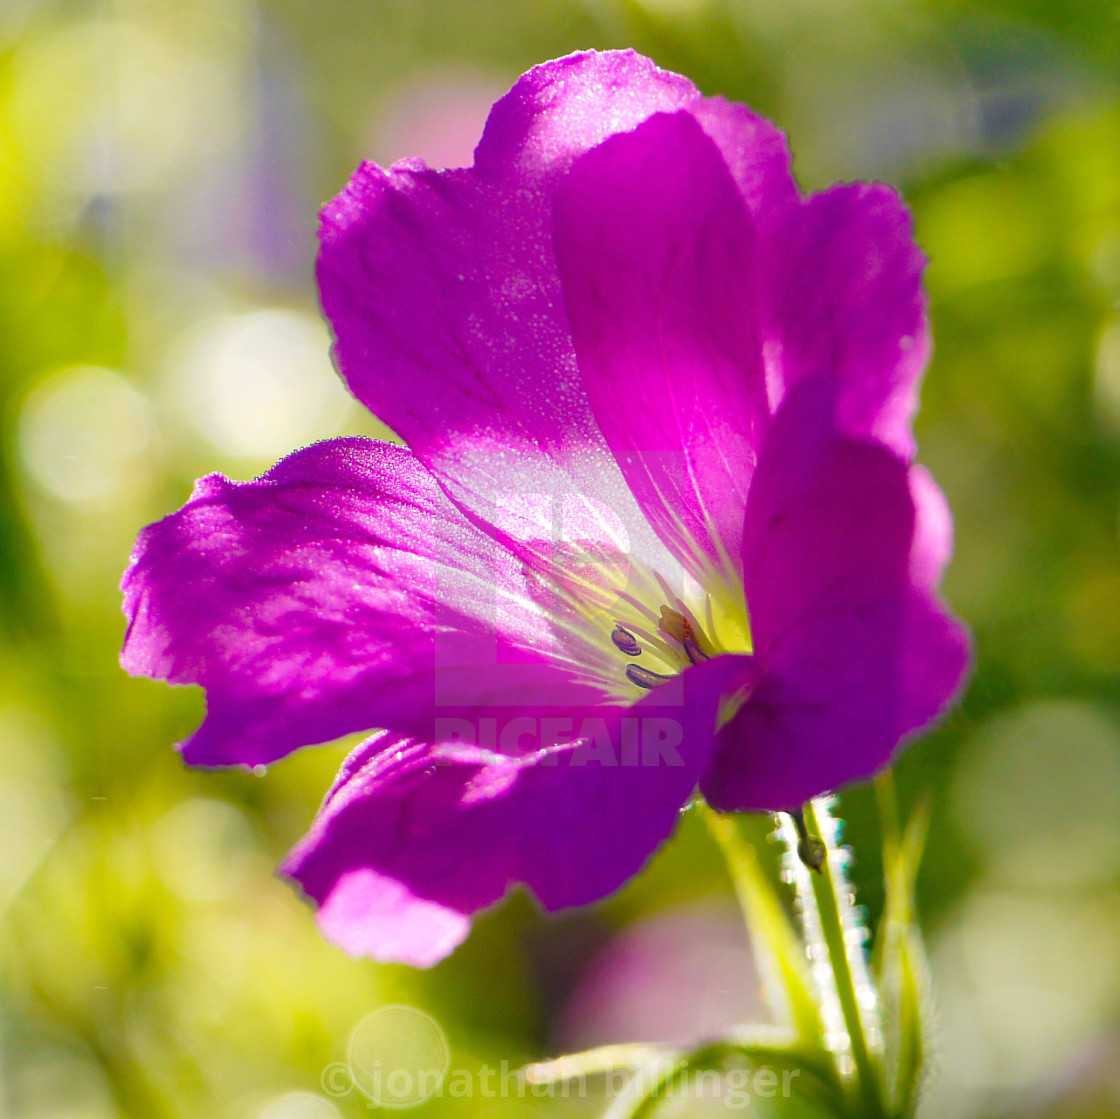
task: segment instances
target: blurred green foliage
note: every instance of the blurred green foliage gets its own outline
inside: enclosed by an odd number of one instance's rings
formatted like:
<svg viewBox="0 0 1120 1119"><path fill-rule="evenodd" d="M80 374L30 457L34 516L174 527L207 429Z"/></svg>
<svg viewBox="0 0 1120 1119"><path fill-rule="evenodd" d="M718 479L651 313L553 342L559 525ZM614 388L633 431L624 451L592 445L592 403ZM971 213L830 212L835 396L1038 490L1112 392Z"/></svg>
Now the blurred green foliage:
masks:
<svg viewBox="0 0 1120 1119"><path fill-rule="evenodd" d="M305 751L267 774L186 772L169 746L198 721L201 696L123 677L115 663L122 630L116 586L137 528L182 502L194 477L214 469L249 478L293 446L341 432L382 433L332 382L311 277L315 212L362 156L467 159L488 104L528 65L577 48L633 45L713 92L748 101L789 130L802 183L815 189L837 178L885 177L905 190L927 253L937 347L918 424L923 458L949 493L959 540L945 593L976 633L977 670L962 707L902 758L897 775L904 805L930 801L933 821L919 892L941 1010L941 1072L926 1101L928 1115L1096 1117L1120 1113L1120 366L1120 8L1099 0L567 0L529 5L506 0L99 0L9 0L0 12L0 1117L325 1117L365 1113L363 1095L331 1093L323 1071L346 1058L349 1033L374 1008L397 1001L423 1008L443 1025L456 1069L528 1061L595 1035L673 1020L665 977L696 944L663 938L641 974L646 1022L607 1014L587 986L604 978L603 953L667 913L722 914L731 889L714 849L692 816L646 874L595 910L546 920L520 895L480 920L469 942L447 962L424 974L350 959L318 937L309 911L270 870L309 824L345 744ZM877 915L882 902L874 804L865 788L843 798L862 901ZM595 1102L494 1099L432 1100L417 1115L592 1114ZM636 993L606 984L616 1007ZM765 853L766 821L749 825Z"/></svg>

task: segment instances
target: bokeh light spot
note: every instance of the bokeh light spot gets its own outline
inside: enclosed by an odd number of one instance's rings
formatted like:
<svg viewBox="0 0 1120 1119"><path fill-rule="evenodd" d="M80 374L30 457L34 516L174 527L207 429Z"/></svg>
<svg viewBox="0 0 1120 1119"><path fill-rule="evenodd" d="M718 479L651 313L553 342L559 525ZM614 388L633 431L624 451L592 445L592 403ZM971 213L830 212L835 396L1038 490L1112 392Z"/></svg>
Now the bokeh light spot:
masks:
<svg viewBox="0 0 1120 1119"><path fill-rule="evenodd" d="M1106 327L1101 336L1097 347L1094 383L1095 400L1100 417L1116 432L1120 432L1120 319Z"/></svg>
<svg viewBox="0 0 1120 1119"><path fill-rule="evenodd" d="M145 481L142 462L149 443L150 429L146 401L118 372L100 367L84 366L62 370L39 385L28 397L20 415L18 436L22 465L32 479L55 496L70 502L98 501L113 498L121 490Z"/></svg>
<svg viewBox="0 0 1120 1119"><path fill-rule="evenodd" d="M337 1119L339 1112L326 1098L310 1093L302 1092L291 1092L273 1100L258 1113L257 1119Z"/></svg>
<svg viewBox="0 0 1120 1119"><path fill-rule="evenodd" d="M254 839L250 825L243 812L231 803L207 798L195 798L179 804L159 820L155 827L153 837L163 878L174 891L186 900L196 902L216 901L232 895L243 883L255 852Z"/></svg>
<svg viewBox="0 0 1120 1119"><path fill-rule="evenodd" d="M195 430L217 448L231 455L249 458L276 458L305 443L334 434L350 399L329 362L330 338L324 323L307 313L279 309L267 309L212 318L191 329L175 348L170 361L171 393Z"/></svg>
<svg viewBox="0 0 1120 1119"><path fill-rule="evenodd" d="M1005 880L1061 885L1112 875L1120 864L1120 834L1115 827L1120 815L1120 729L1103 711L1087 703L1071 701L1040 701L995 719L978 734L963 757L953 789L953 809L958 826L973 839Z"/></svg>
<svg viewBox="0 0 1120 1119"><path fill-rule="evenodd" d="M407 1108L421 1104L439 1090L450 1064L450 1052L439 1023L416 1008L403 1005L391 1005L379 1009L362 1020L354 1030L350 1040L349 1061L356 1085L376 1106L388 1108Z"/></svg>
<svg viewBox="0 0 1120 1119"><path fill-rule="evenodd" d="M1100 905L1007 892L985 891L972 896L935 945L932 961L941 1025L940 1077L933 1085L929 1114L950 1115L994 1114L980 1104L986 1090L1020 1091L1046 1083L1105 1021L1120 980L1120 962L1115 955L1116 915Z"/></svg>

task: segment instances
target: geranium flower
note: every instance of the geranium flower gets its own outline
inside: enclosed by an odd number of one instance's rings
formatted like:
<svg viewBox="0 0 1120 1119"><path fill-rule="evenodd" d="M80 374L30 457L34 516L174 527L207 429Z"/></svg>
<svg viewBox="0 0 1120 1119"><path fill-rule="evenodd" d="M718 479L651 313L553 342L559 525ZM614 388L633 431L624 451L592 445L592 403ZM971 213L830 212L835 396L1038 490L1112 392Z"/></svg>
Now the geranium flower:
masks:
<svg viewBox="0 0 1120 1119"><path fill-rule="evenodd" d="M437 171L407 160L387 170L366 163L323 213L319 282L341 372L352 392L408 444L336 439L295 453L253 483L203 478L185 508L143 531L124 581L128 671L207 689L206 720L179 748L188 764L266 764L303 745L378 728L347 760L311 832L282 867L316 903L324 933L350 951L425 966L445 956L466 934L473 914L524 882L548 909L592 902L623 884L667 836L696 785L717 809L781 810L886 766L903 738L931 721L956 691L967 662L967 637L935 597L952 530L940 491L912 460L911 420L928 348L922 265L905 208L889 187L854 183L801 197L781 132L742 106L700 96L689 82L632 53L578 54L534 68L494 107L471 169Z"/></svg>

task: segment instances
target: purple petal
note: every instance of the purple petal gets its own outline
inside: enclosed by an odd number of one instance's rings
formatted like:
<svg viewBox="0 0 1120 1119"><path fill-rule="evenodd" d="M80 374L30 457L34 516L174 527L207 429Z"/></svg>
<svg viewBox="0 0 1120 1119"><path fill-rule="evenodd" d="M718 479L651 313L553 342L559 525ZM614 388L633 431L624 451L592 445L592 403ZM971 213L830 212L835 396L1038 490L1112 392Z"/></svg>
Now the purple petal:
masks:
<svg viewBox="0 0 1120 1119"><path fill-rule="evenodd" d="M832 374L842 387L837 403L840 428L851 436L876 438L909 458L915 449L910 426L917 404L917 385L928 359L930 345L922 278L925 258L912 239L912 218L894 190L882 184L847 184L814 195L765 228L768 280L762 287L769 300L762 321L771 398L775 403L799 381L821 374Z"/></svg>
<svg viewBox="0 0 1120 1119"><path fill-rule="evenodd" d="M792 173L790 154L785 136L774 124L754 113L745 106L716 97L699 99L686 108L699 122L708 136L716 143L739 190L756 229L762 230L788 219L800 204L800 194Z"/></svg>
<svg viewBox="0 0 1120 1119"><path fill-rule="evenodd" d="M748 487L769 414L754 307L754 234L743 199L718 148L690 114L656 114L632 132L614 136L576 161L557 193L554 229L557 258L581 374L596 420L640 505L661 537L697 578L736 565Z"/></svg>
<svg viewBox="0 0 1120 1119"><path fill-rule="evenodd" d="M495 543L466 520L407 449L360 439L347 439L319 444L290 456L256 482L238 484L216 475L199 482L187 506L142 532L123 584L129 626L121 662L130 673L206 687L208 711L201 728L180 746L189 764L266 764L298 747L376 726L432 736L438 718L455 718L487 705L555 704L581 707L600 698L600 690L575 680L537 615L504 607L501 589L517 590L518 565L502 564Z"/></svg>
<svg viewBox="0 0 1120 1119"><path fill-rule="evenodd" d="M917 516L908 466L881 445L856 441L840 433L835 416L837 386L826 377L804 382L790 395L776 421L759 462L747 509L743 553L747 598L760 677L748 700L722 732L717 762L702 783L706 797L719 809L786 810L840 784L868 776L889 762L902 737L926 724L949 702L960 683L969 659L966 633L913 574Z"/></svg>
<svg viewBox="0 0 1120 1119"><path fill-rule="evenodd" d="M953 523L948 503L940 488L926 469L920 465L913 465L909 477L911 496L915 506L916 522L911 560L911 570L915 582L932 590L939 585L945 568L951 558L953 549Z"/></svg>
<svg viewBox="0 0 1120 1119"><path fill-rule="evenodd" d="M472 169L437 172L411 161L386 171L367 163L358 169L346 190L323 211L318 275L324 309L335 331L340 368L354 394L402 437L460 504L490 526L501 520L494 508L502 494L585 495L602 505L634 535L628 548L650 559L661 554L656 541L636 538L647 529L595 424L580 385L552 251L551 218L553 186L577 156L616 131L631 128L656 111L675 108L698 97L693 85L630 52L574 55L533 69L493 109Z"/></svg>
<svg viewBox="0 0 1120 1119"><path fill-rule="evenodd" d="M615 133L629 130L656 112L673 110L700 98L695 86L686 78L661 68L632 50L579 52L538 65L520 77L508 94L495 104L475 154L475 170L486 179L522 179L527 187L540 190L566 170L577 156Z"/></svg>
<svg viewBox="0 0 1120 1119"><path fill-rule="evenodd" d="M630 708L596 712L561 729L576 745L559 745L529 757L508 760L476 749L440 750L390 737L366 744L357 753L346 780L336 787L311 831L281 868L319 905L318 922L326 935L351 953L427 966L446 956L466 934L471 914L500 899L513 884L525 883L548 910L590 903L610 893L632 876L673 830L681 808L710 759L719 697L749 670L749 658L723 657L692 669Z"/></svg>

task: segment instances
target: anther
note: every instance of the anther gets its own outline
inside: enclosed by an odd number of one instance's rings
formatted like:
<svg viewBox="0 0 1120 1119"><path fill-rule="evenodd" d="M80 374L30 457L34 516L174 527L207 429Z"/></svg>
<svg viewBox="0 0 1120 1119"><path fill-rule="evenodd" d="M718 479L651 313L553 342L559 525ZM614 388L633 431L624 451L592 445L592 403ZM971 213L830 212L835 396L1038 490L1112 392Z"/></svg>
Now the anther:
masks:
<svg viewBox="0 0 1120 1119"><path fill-rule="evenodd" d="M637 686L649 690L668 680L673 678L669 675L662 675L636 664L628 664L625 673L629 681Z"/></svg>
<svg viewBox="0 0 1120 1119"><path fill-rule="evenodd" d="M690 622L681 613L663 604L660 608L660 618L658 627L661 632L675 640L683 646L686 642L695 638Z"/></svg>
<svg viewBox="0 0 1120 1119"><path fill-rule="evenodd" d="M636 657L641 655L642 649L635 636L628 630L617 622L611 634L611 639L616 648L627 656Z"/></svg>

